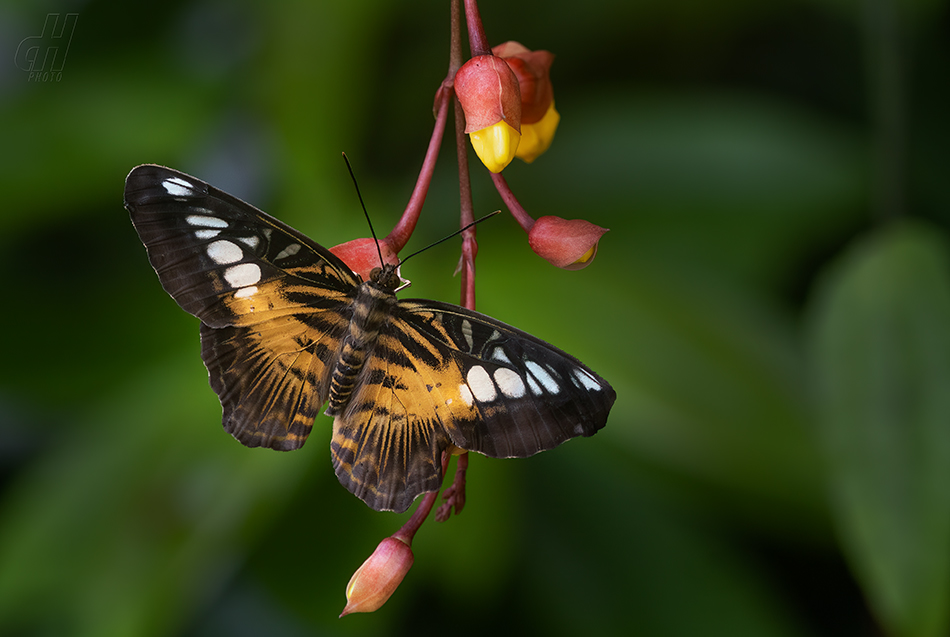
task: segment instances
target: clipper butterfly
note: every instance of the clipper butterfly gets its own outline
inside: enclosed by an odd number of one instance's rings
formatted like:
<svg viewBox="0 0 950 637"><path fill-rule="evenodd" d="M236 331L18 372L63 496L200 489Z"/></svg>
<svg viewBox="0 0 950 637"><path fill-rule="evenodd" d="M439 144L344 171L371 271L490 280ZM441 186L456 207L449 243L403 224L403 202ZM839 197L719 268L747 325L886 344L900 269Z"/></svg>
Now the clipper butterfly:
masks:
<svg viewBox="0 0 950 637"><path fill-rule="evenodd" d="M501 458L530 456L577 436L590 436L604 426L616 394L609 384L577 359L539 339L485 315L452 304L420 299L396 299L395 292L401 281L395 266L384 265L365 282L327 249L262 211L189 175L151 164L133 168L126 180L125 205L163 287L183 309L200 319L201 354L212 386L222 403L224 428L246 446L290 450L302 447L323 404L334 419L330 453L339 482L375 510L405 511L419 494L441 488L441 455L456 448Z"/></svg>

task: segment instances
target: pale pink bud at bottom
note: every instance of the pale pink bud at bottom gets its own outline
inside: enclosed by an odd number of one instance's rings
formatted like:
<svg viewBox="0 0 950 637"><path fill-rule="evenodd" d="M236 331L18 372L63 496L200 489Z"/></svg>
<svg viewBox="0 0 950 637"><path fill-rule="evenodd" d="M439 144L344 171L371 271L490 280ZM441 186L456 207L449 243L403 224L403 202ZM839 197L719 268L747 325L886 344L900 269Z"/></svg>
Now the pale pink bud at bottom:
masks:
<svg viewBox="0 0 950 637"><path fill-rule="evenodd" d="M569 270L577 270L588 266L595 257L599 240L608 230L584 220L569 220L553 216L546 216L538 219L529 232L529 244L534 252L557 267Z"/></svg>
<svg viewBox="0 0 950 637"><path fill-rule="evenodd" d="M383 540L372 554L351 577L346 589L347 604L339 617L356 612L372 612L378 609L389 599L413 564L414 557L410 545L392 536Z"/></svg>

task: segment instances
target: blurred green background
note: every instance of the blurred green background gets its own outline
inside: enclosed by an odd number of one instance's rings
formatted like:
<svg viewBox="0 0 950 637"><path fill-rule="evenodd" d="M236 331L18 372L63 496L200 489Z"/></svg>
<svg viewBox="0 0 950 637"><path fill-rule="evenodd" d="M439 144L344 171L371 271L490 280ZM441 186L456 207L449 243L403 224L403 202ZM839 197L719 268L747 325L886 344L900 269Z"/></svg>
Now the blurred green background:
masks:
<svg viewBox="0 0 950 637"><path fill-rule="evenodd" d="M608 378L619 396L606 429L525 461L472 458L466 511L443 525L429 520L415 538L416 565L386 607L374 614L338 618L350 574L408 516L374 513L336 483L328 456L329 419L321 415L304 450L287 454L244 448L226 434L199 355L198 324L164 294L122 206L123 178L137 163L162 163L195 175L264 208L327 246L368 234L339 152L352 160L376 227L388 231L408 199L432 129L432 97L448 66L448 2L125 2L5 2L0 9L0 244L3 356L0 372L0 634L25 636L402 635L426 633L576 635L946 635L950 629L950 199L950 6L942 0L722 0L481 2L490 42L512 39L558 54L552 73L562 123L551 151L529 166L515 162L505 175L529 213L587 219L608 228L595 264L580 272L557 271L531 253L521 229L505 214L479 227L478 308L559 345ZM48 12L79 15L59 81L32 81L15 57L21 41L42 34ZM412 249L457 227L456 169L449 135ZM412 296L457 301L457 242L447 243L406 264ZM483 169L472 164L477 213L503 207Z"/></svg>

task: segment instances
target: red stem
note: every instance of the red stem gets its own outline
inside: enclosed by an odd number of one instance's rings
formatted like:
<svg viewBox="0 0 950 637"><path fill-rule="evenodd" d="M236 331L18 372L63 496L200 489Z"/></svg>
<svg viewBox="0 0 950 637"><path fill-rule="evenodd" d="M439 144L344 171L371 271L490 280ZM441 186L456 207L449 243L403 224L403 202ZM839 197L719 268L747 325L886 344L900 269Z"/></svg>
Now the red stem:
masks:
<svg viewBox="0 0 950 637"><path fill-rule="evenodd" d="M422 167L415 186L403 215L385 240L390 245L394 252L401 250L406 244L411 236L418 221L432 178L442 141L448 114L448 106L453 92L442 85L437 96L438 111L434 128Z"/></svg>
<svg viewBox="0 0 950 637"><path fill-rule="evenodd" d="M439 495L439 490L426 493L416 510L407 522L395 533L391 537L404 541L407 545L411 545L414 536L430 513ZM443 451L442 464L442 473L445 474L449 460L449 454Z"/></svg>
<svg viewBox="0 0 950 637"><path fill-rule="evenodd" d="M465 124L464 113L457 99L455 103L456 137L459 172L460 212L460 226L464 227L474 221L474 211L468 162L468 151L467 140L464 130ZM473 226L462 233L462 252L460 265L461 275L461 295L460 304L470 310L475 310L475 258L477 254L476 228Z"/></svg>
<svg viewBox="0 0 950 637"><path fill-rule="evenodd" d="M512 215L526 233L530 231L536 221L525 211L508 185L507 182L501 173L491 173L491 177L499 193Z"/></svg>
<svg viewBox="0 0 950 637"><path fill-rule="evenodd" d="M454 104L456 144L459 175L460 214L460 228L469 225L474 219L474 211L468 162L468 150L465 132L465 116L459 102L455 98ZM461 305L469 309L475 309L474 272L474 261L477 250L475 227L462 233L462 252L459 268L461 275ZM461 30L458 0L452 0L452 36L450 46L450 72L458 71L462 64ZM465 1L467 23L472 24L471 10L475 10L475 20L480 21L477 14L477 9L470 0Z"/></svg>
<svg viewBox="0 0 950 637"><path fill-rule="evenodd" d="M465 453L458 456L456 470L452 485L443 492L444 503L436 510L436 521L441 522L447 521L454 511L456 515L460 514L464 507L465 503L465 497L466 473L468 465L469 453Z"/></svg>
<svg viewBox="0 0 950 637"><path fill-rule="evenodd" d="M488 43L481 19L476 0L465 0L465 6L466 22L468 27L469 41L472 56L485 55L491 55L491 48Z"/></svg>

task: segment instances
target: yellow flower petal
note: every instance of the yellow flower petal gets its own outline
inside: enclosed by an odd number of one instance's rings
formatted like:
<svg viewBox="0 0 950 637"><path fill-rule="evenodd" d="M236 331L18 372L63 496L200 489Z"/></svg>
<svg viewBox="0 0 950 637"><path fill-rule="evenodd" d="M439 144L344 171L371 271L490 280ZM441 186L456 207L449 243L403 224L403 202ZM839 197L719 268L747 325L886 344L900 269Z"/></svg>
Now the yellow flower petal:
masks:
<svg viewBox="0 0 950 637"><path fill-rule="evenodd" d="M595 244L576 261L573 263L577 265L586 264L592 259L596 252L597 244Z"/></svg>
<svg viewBox="0 0 950 637"><path fill-rule="evenodd" d="M547 150L553 140L560 118L553 101L541 120L531 124L522 124L522 138L515 155L524 161L530 163Z"/></svg>
<svg viewBox="0 0 950 637"><path fill-rule="evenodd" d="M493 173L499 173L513 160L519 145L521 134L504 121L500 121L495 124L469 134L474 150L485 166Z"/></svg>

